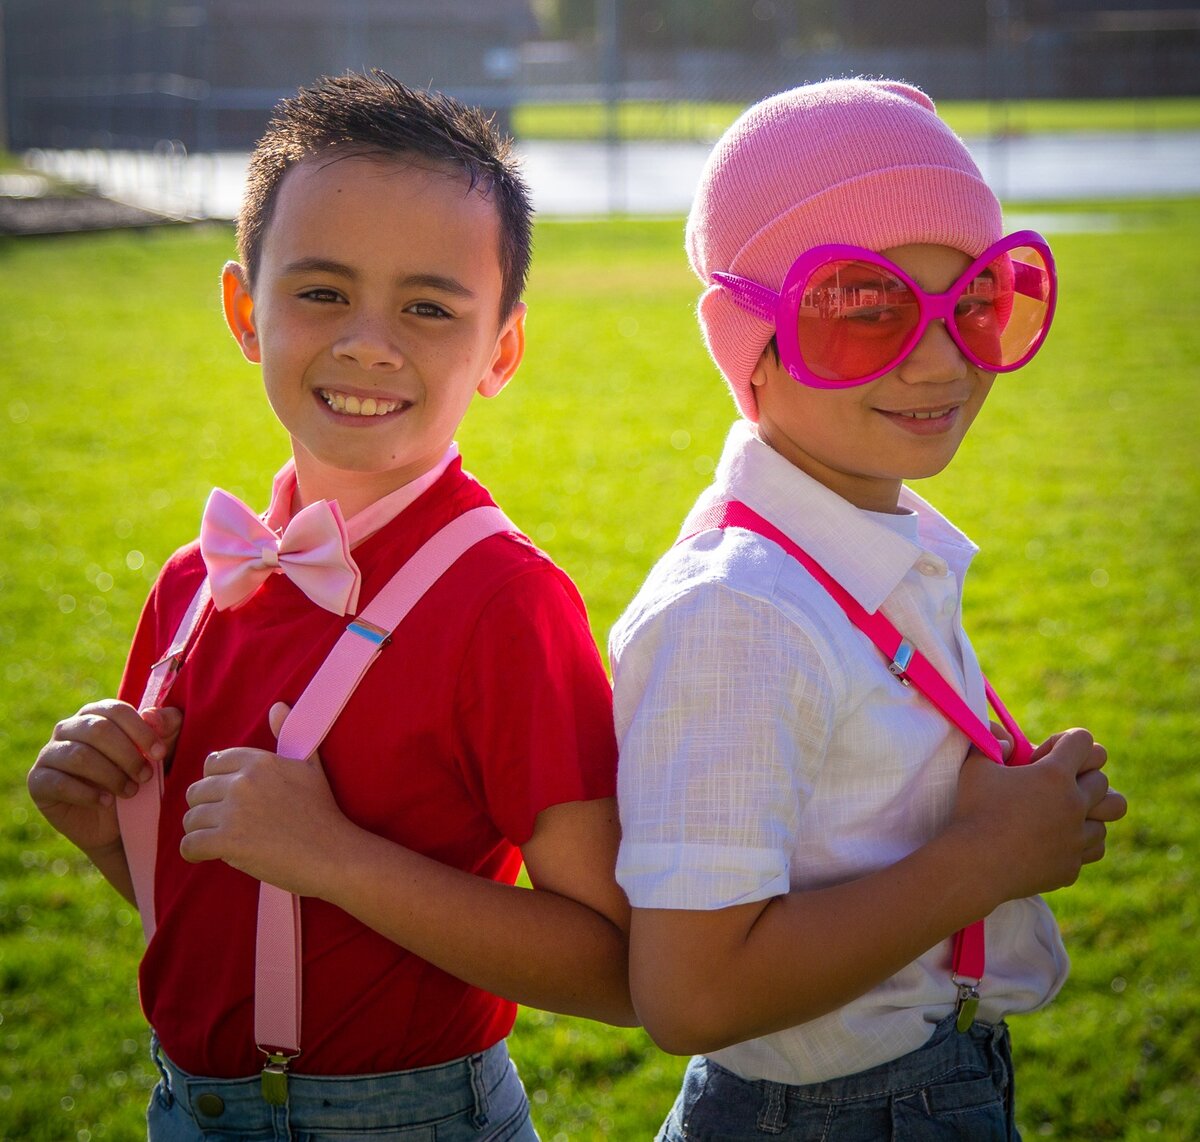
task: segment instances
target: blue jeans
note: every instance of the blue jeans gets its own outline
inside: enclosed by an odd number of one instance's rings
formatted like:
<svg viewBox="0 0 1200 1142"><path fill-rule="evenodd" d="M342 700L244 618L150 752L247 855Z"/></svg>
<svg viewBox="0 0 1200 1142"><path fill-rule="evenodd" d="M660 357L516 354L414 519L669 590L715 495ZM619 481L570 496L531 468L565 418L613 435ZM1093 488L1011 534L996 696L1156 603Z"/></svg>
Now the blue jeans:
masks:
<svg viewBox="0 0 1200 1142"><path fill-rule="evenodd" d="M436 1066L379 1075L341 1077L290 1076L286 1106L273 1107L262 1099L260 1078L210 1079L193 1076L179 1069L164 1055L155 1039L151 1048L161 1079L153 1091L147 1113L149 1142L345 1142L354 1138L380 1142L539 1142L530 1118L525 1092L503 1041L483 1053Z"/></svg>
<svg viewBox="0 0 1200 1142"><path fill-rule="evenodd" d="M1013 1076L1008 1029L1003 1023L992 1026L977 1023L965 1034L957 1033L952 1016L938 1024L929 1042L909 1054L857 1074L813 1084L791 1085L763 1080L747 1081L701 1056L691 1060L680 1094L655 1142L764 1142L773 1137L785 1142L930 1142L937 1139L971 1142L1020 1142L1013 1115Z"/></svg>

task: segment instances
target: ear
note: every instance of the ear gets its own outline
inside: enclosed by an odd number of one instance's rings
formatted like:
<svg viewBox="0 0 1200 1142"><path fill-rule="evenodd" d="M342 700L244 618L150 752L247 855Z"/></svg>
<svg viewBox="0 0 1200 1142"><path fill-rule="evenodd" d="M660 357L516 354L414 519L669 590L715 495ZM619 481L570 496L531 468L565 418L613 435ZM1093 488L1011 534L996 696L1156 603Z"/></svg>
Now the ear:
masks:
<svg viewBox="0 0 1200 1142"><path fill-rule="evenodd" d="M244 356L252 363L261 363L261 349L257 336L254 318L254 304L244 268L232 260L224 266L221 279L223 308L226 321Z"/></svg>
<svg viewBox="0 0 1200 1142"><path fill-rule="evenodd" d="M484 397L494 397L500 393L515 373L523 358L525 343L525 318L528 306L523 302L519 302L506 322L498 337L488 371L477 386L477 392Z"/></svg>
<svg viewBox="0 0 1200 1142"><path fill-rule="evenodd" d="M770 341L765 346L759 358L751 375L750 380L752 387L761 388L767 384L773 368L777 367L778 363Z"/></svg>

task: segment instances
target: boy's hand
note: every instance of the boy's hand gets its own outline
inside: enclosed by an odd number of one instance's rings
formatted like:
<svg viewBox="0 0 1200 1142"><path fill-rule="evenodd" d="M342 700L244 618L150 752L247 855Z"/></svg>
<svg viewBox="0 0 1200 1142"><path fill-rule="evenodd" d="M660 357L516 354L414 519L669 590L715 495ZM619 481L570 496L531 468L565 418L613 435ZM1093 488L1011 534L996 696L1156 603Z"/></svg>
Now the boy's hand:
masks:
<svg viewBox="0 0 1200 1142"><path fill-rule="evenodd" d="M1107 776L1099 771L1107 761L1107 751L1097 743L1077 775L1077 782L1082 790L1090 797L1090 807L1087 814L1093 845L1085 852L1084 863L1091 863L1101 860L1105 854L1106 823L1118 821L1128 813L1127 799L1109 785ZM1034 760L1044 756L1054 748L1063 737L1061 733L1050 736L1034 753Z"/></svg>
<svg viewBox="0 0 1200 1142"><path fill-rule="evenodd" d="M177 708L150 709L141 714L127 703L113 699L87 704L73 716L57 723L50 741L42 748L26 780L31 798L52 826L92 858L114 852L121 846L115 798L133 796L140 784L152 778L151 764L162 764L172 756L182 723L182 714Z"/></svg>
<svg viewBox="0 0 1200 1142"><path fill-rule="evenodd" d="M204 776L187 790L189 809L182 819L185 833L180 846L181 855L190 862L219 859L255 878L300 895L320 895L319 875L336 866L340 830L353 827L336 804L317 753L304 760L285 758L263 749L237 748L211 753L205 762ZM290 707L278 702L269 713L270 726L277 736Z"/></svg>
<svg viewBox="0 0 1200 1142"><path fill-rule="evenodd" d="M1083 865L1100 860L1105 853L1106 823L1120 819L1128 809L1124 797L1111 789L1102 770L1108 755L1087 730L1072 729L1051 737L1038 748L1030 765L1005 768L989 761L975 750L970 751L960 773L958 794L951 827L964 827L985 847L987 875L994 878L999 895L996 903L1042 893L1074 883Z"/></svg>

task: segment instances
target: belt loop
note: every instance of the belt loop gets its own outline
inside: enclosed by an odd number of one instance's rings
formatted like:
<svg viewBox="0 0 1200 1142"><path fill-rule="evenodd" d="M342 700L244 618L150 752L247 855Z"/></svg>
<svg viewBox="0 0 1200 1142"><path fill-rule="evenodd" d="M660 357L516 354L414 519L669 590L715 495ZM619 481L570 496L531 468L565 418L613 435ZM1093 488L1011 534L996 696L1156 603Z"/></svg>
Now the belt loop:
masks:
<svg viewBox="0 0 1200 1142"><path fill-rule="evenodd" d="M787 1126L787 1085L763 1079L761 1084L763 1091L763 1098L756 1125L760 1132L770 1134L781 1134Z"/></svg>
<svg viewBox="0 0 1200 1142"><path fill-rule="evenodd" d="M477 1054L470 1057L468 1061L472 1091L474 1099L474 1110L472 1118L472 1126L477 1129L481 1129L489 1123L489 1102L485 1066L486 1054Z"/></svg>
<svg viewBox="0 0 1200 1142"><path fill-rule="evenodd" d="M151 1033L151 1058L160 1076L160 1081L165 1097L164 1101L168 1109L173 1106L175 1099L175 1094L173 1090L171 1076L163 1061L160 1043L156 1034Z"/></svg>

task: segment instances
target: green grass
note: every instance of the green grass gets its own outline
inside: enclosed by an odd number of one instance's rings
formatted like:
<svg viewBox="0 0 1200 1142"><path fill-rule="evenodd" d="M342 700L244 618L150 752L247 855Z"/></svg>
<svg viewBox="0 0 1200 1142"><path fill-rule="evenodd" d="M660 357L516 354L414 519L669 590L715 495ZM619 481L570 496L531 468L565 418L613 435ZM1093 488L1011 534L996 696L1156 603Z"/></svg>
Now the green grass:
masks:
<svg viewBox="0 0 1200 1142"><path fill-rule="evenodd" d="M968 625L985 668L1032 733L1087 724L1110 746L1112 778L1131 797L1131 816L1113 831L1108 860L1052 900L1075 960L1071 980L1050 1010L1015 1022L1021 1120L1027 1136L1077 1140L1200 1137L1200 985L1195 966L1200 809L1197 545L1200 325L1178 274L1200 263L1200 202L1048 206L1042 219L1060 258L1064 298L1057 327L1036 364L998 383L986 410L951 469L919 487L984 546L968 588ZM0 1139L55 1142L137 1139L151 1075L133 977L141 939L135 917L28 805L23 774L57 718L114 689L142 597L165 555L195 534L201 503L215 482L258 502L286 448L256 382L220 323L216 280L233 242L227 229L190 229L0 243L0 422L4 428L0 470L0 1135ZM679 221L539 224L526 365L508 392L473 409L460 437L470 467L491 486L506 509L576 577L600 641L710 474L733 410L694 329L695 284L684 264ZM525 1010L512 1041L546 1140L648 1139L672 1098L684 1062L659 1053L643 1034ZM1067 220L1104 213L1112 229L1072 233Z"/></svg>
<svg viewBox="0 0 1200 1142"><path fill-rule="evenodd" d="M984 101L938 101L939 112L961 136L973 137L1010 133L1200 129L1200 97L1130 99L1018 100L991 103ZM606 138L611 132L628 139L716 139L747 106L737 102L630 100L622 103L613 111L601 101L524 104L513 109L513 130L522 139Z"/></svg>

